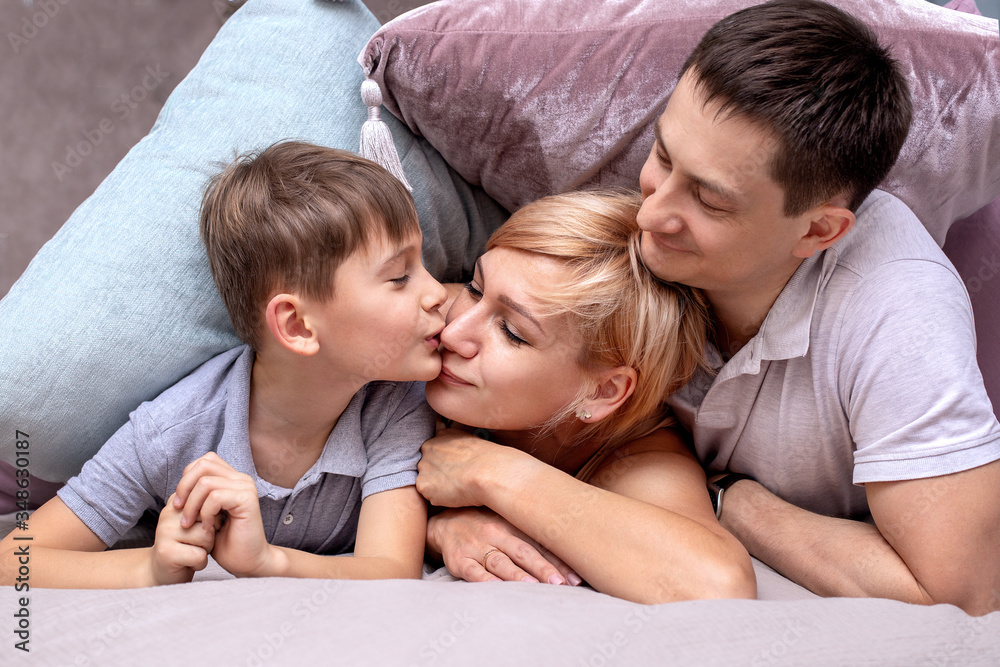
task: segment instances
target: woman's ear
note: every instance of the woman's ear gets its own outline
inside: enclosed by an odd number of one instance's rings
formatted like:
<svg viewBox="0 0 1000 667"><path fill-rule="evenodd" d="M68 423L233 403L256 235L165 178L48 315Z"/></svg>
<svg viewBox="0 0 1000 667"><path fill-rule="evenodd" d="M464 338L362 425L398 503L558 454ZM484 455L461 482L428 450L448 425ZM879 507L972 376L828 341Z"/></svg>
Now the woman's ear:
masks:
<svg viewBox="0 0 1000 667"><path fill-rule="evenodd" d="M589 414L589 417L582 417L583 422L592 423L601 421L618 409L633 393L637 379L637 373L633 368L622 366L604 371L599 374L597 380L597 386L592 396L581 403L580 414Z"/></svg>
<svg viewBox="0 0 1000 667"><path fill-rule="evenodd" d="M314 355L319 349L318 338L309 321L304 305L297 296L289 294L277 294L269 301L266 311L266 321L267 327L273 339L280 345L291 352L305 356Z"/></svg>

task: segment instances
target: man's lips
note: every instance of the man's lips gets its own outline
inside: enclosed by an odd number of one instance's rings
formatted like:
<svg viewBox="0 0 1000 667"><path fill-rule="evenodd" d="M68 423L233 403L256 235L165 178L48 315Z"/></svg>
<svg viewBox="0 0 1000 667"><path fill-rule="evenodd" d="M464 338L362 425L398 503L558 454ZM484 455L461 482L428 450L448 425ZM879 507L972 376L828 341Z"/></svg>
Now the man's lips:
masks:
<svg viewBox="0 0 1000 667"><path fill-rule="evenodd" d="M654 232L643 232L649 235L657 247L675 252L692 252L692 251L673 242L670 236Z"/></svg>

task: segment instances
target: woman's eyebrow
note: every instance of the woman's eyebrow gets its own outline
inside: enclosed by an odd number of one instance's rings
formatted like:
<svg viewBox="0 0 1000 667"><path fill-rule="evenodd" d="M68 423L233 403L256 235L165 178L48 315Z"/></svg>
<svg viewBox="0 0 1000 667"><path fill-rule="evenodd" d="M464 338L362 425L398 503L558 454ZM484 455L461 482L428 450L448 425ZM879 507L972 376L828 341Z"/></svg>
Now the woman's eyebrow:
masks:
<svg viewBox="0 0 1000 667"><path fill-rule="evenodd" d="M529 320L541 333L544 333L542 326L538 320L533 317L529 311L519 304L515 302L509 297L505 295L499 295L497 300Z"/></svg>
<svg viewBox="0 0 1000 667"><path fill-rule="evenodd" d="M544 330L540 322L525 308L506 295L502 294L496 298L499 302L513 310L524 317L534 325L540 332L544 334ZM481 258L476 260L475 267L480 276L481 288L485 290L485 273L482 266Z"/></svg>

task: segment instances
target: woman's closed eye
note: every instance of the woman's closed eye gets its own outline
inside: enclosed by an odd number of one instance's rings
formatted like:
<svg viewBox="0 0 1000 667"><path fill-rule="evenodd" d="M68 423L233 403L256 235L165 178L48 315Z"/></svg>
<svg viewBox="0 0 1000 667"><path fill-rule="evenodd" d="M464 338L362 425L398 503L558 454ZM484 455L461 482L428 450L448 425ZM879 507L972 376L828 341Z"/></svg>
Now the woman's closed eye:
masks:
<svg viewBox="0 0 1000 667"><path fill-rule="evenodd" d="M477 301L481 299L483 295L481 291L471 281L464 284L464 288L473 298L477 300Z"/></svg>
<svg viewBox="0 0 1000 667"><path fill-rule="evenodd" d="M513 344L519 346L527 342L512 330L505 319L500 319L499 324L502 334ZM483 295L480 289L471 281L464 285L464 289L474 300L478 301L482 299Z"/></svg>
<svg viewBox="0 0 1000 667"><path fill-rule="evenodd" d="M510 342L518 346L527 342L514 333L509 327L505 319L501 319L499 323L502 332Z"/></svg>

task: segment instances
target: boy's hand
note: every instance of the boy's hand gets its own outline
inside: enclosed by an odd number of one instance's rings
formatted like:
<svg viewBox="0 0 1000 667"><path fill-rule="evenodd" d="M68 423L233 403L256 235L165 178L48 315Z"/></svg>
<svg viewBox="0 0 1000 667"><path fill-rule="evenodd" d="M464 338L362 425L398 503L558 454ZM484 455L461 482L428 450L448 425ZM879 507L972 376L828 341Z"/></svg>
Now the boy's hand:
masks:
<svg viewBox="0 0 1000 667"><path fill-rule="evenodd" d="M175 496L172 495L160 514L155 534L154 544L150 552L150 566L153 585L159 585L190 582L195 572L205 568L215 540L215 525L198 523L186 528L181 525L181 514L173 503Z"/></svg>
<svg viewBox="0 0 1000 667"><path fill-rule="evenodd" d="M221 526L216 533L212 555L221 566L236 576L266 576L270 570L272 550L264 535L257 490L252 478L235 470L213 451L188 464L177 487L173 504L181 513L181 527L192 526L199 519L205 525L215 525L217 520Z"/></svg>

